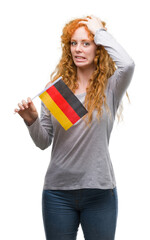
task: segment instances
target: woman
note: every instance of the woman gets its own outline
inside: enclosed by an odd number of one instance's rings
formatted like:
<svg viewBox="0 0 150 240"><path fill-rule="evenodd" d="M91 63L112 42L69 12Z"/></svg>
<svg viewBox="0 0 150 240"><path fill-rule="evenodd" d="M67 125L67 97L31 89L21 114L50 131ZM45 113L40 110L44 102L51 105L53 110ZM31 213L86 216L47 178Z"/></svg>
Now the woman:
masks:
<svg viewBox="0 0 150 240"><path fill-rule="evenodd" d="M86 240L113 240L115 236L116 225L117 221L118 203L116 184L114 173L108 149L109 140L115 118L116 113L122 98L131 80L134 70L134 62L116 40L108 33L104 22L94 16L83 19L76 19L70 22L64 27L62 37L62 57L56 69L52 82L62 75L63 80L87 109L88 113L68 130L64 130L59 123L42 103L41 108L41 117L39 118L36 108L30 98L19 103L19 110L15 109L24 120L28 128L30 134L34 142L39 148L44 149L48 147L53 140L51 159L45 178L42 201L43 219L46 237L47 240L75 240L80 222Z"/></svg>

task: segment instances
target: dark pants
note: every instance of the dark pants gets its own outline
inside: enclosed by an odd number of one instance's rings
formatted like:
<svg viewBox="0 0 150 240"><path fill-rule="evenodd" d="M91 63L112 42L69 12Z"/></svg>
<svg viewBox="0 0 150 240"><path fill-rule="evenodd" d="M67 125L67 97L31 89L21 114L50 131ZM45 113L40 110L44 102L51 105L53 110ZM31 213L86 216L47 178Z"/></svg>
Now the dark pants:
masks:
<svg viewBox="0 0 150 240"><path fill-rule="evenodd" d="M78 228L80 223L82 228L85 240L114 240L115 236L116 224L117 220L118 204L117 189L115 188L113 189L102 190L100 189L89 189L67 190L43 190L42 202L43 218L44 225L46 237L47 240L75 240L77 235Z"/></svg>

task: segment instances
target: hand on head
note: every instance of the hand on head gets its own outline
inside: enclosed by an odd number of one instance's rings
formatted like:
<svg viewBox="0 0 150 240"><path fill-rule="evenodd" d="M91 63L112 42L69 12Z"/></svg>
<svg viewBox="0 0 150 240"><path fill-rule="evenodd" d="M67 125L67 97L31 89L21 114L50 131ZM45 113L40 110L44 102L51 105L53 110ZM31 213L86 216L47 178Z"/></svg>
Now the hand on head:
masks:
<svg viewBox="0 0 150 240"><path fill-rule="evenodd" d="M100 18L96 17L92 15L93 16L87 16L89 17L85 18L85 20L78 22L81 23L86 24L88 28L92 33L94 36L96 32L96 31L101 28L105 29L106 31L107 29L107 28L103 26L103 24Z"/></svg>

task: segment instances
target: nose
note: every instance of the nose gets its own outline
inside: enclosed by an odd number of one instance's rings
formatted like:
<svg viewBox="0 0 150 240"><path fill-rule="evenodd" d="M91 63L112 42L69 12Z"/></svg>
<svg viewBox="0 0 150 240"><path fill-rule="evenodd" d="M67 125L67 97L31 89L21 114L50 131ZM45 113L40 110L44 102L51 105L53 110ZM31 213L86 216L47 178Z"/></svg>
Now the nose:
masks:
<svg viewBox="0 0 150 240"><path fill-rule="evenodd" d="M81 45L79 44L77 44L75 49L77 53L78 52L81 52L82 50Z"/></svg>

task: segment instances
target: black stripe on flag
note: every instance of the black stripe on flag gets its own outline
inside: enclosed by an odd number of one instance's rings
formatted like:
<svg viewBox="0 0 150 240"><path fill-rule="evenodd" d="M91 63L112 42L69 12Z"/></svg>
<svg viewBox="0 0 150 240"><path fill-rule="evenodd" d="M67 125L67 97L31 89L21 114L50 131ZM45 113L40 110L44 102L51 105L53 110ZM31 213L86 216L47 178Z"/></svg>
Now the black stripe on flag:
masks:
<svg viewBox="0 0 150 240"><path fill-rule="evenodd" d="M70 105L79 116L80 118L84 116L88 111L86 109L76 96L74 94L63 81L61 78L59 81L54 84L54 85L56 88L64 98Z"/></svg>

